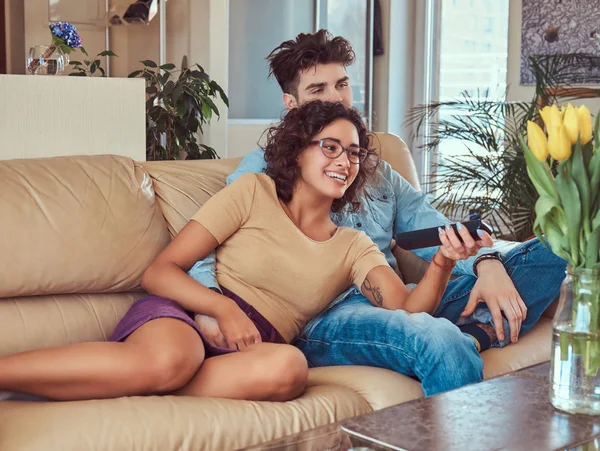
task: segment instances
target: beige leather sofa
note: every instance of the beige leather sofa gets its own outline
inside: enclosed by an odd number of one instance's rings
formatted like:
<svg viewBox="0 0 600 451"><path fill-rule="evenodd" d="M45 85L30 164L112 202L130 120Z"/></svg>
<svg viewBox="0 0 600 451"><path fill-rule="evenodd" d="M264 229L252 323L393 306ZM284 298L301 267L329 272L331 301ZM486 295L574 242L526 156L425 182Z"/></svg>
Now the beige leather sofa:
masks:
<svg viewBox="0 0 600 451"><path fill-rule="evenodd" d="M161 249L210 196L225 185L225 176L234 169L240 160L156 162L139 163L121 156L83 156L58 158L0 161L0 356L36 348L106 339L132 302L143 295L139 288L142 272ZM0 402L0 451L167 450L228 450L237 449L421 397L419 382L391 371L366 367L328 367L310 370L309 387L301 397L288 403L251 402L217 399L166 396L138 397L77 402ZM548 359L550 350L550 321L545 319L517 344L484 352L486 377L492 377ZM403 142L393 135L380 135L383 157L417 187L416 174L410 154Z"/></svg>

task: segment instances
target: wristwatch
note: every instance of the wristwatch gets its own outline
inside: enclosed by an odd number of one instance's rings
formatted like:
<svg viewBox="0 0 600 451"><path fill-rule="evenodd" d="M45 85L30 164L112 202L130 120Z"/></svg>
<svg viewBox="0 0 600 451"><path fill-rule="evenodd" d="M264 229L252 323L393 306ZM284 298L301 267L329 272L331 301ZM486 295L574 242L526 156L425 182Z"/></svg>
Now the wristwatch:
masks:
<svg viewBox="0 0 600 451"><path fill-rule="evenodd" d="M497 252L491 252L493 253L489 253L483 254L479 256L474 260L473 265L473 270L474 274L478 277L477 267L479 263L485 260L496 260L502 263L501 253Z"/></svg>

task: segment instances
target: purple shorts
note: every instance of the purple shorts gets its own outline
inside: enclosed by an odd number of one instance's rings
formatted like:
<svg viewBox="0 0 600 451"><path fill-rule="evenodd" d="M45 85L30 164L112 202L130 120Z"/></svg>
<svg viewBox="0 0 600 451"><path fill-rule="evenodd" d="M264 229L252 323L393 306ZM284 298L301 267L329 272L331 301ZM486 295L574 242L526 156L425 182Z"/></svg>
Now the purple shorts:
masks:
<svg viewBox="0 0 600 451"><path fill-rule="evenodd" d="M128 311L118 324L108 341L119 342L124 341L127 337L144 324L152 320L162 318L172 318L181 320L196 330L205 345L206 358L238 351L212 346L203 335L193 319L194 314L185 310L177 303L169 299L156 296L150 296L138 300L133 303ZM242 311L253 321L259 332L263 342L278 343L286 343L277 330L255 309L238 296L225 288L222 289L223 294L235 301Z"/></svg>

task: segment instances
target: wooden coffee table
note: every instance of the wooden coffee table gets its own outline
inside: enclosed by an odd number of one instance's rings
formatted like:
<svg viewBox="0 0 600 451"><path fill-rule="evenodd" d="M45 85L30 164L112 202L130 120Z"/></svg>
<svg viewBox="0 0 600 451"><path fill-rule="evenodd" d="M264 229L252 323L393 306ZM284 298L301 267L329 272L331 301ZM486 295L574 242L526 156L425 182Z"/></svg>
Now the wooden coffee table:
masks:
<svg viewBox="0 0 600 451"><path fill-rule="evenodd" d="M431 397L419 399L256 446L252 450L284 450L288 451L313 450L344 451L353 450L442 450L446 451L493 450L571 450L594 451L600 450L600 417L566 414L553 408L548 399L549 381L549 361L496 378Z"/></svg>

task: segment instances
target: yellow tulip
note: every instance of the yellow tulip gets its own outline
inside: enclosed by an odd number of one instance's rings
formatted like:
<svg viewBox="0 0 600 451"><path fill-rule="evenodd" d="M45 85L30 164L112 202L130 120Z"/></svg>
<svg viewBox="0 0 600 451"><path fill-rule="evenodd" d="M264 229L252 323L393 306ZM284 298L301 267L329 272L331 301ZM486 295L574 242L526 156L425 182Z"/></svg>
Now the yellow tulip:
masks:
<svg viewBox="0 0 600 451"><path fill-rule="evenodd" d="M553 105L551 106L546 106L540 110L540 114L544 122L547 131L550 132L550 130L561 125L562 123L562 115L557 106Z"/></svg>
<svg viewBox="0 0 600 451"><path fill-rule="evenodd" d="M529 148L533 154L538 161L543 162L547 159L548 155L548 150L547 139L546 135L539 125L531 121L527 121L527 135Z"/></svg>
<svg viewBox="0 0 600 451"><path fill-rule="evenodd" d="M569 139L571 144L576 144L580 132L579 125L578 110L569 103L564 112L563 123L567 133Z"/></svg>
<svg viewBox="0 0 600 451"><path fill-rule="evenodd" d="M572 152L571 142L570 141L564 124L551 129L548 135L548 150L553 159L560 161L563 161L570 157Z"/></svg>
<svg viewBox="0 0 600 451"><path fill-rule="evenodd" d="M564 120L564 116L567 108L566 106L562 106L559 110L561 117L562 120ZM569 103L568 105L570 105Z"/></svg>
<svg viewBox="0 0 600 451"><path fill-rule="evenodd" d="M578 123L581 143L582 145L586 144L591 141L593 132L592 127L592 120L590 112L588 108L584 104L577 109Z"/></svg>

